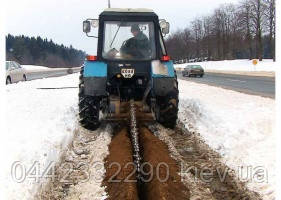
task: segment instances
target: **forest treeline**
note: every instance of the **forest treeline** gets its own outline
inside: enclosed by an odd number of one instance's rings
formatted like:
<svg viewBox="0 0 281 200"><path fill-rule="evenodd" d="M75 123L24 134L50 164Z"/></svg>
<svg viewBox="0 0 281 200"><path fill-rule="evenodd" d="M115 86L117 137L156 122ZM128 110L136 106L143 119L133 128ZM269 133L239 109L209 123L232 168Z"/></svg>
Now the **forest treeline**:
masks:
<svg viewBox="0 0 281 200"><path fill-rule="evenodd" d="M212 14L196 18L186 27L177 31L169 36L166 40L166 44L169 53L174 60L188 59L186 60L195 59L221 60L230 59L251 59L256 58L260 60L264 58L271 58L275 59L275 0L243 0L237 4L227 3L214 10Z"/></svg>
<svg viewBox="0 0 281 200"><path fill-rule="evenodd" d="M23 35L19 36L14 36L10 34L6 36L6 60L11 60L19 62L20 64L33 65L38 65L52 67L77 67L81 66L83 61L85 57L85 52L75 49L71 46L67 47L61 44L62 45L55 44L52 40L44 39L40 37L28 37Z"/></svg>

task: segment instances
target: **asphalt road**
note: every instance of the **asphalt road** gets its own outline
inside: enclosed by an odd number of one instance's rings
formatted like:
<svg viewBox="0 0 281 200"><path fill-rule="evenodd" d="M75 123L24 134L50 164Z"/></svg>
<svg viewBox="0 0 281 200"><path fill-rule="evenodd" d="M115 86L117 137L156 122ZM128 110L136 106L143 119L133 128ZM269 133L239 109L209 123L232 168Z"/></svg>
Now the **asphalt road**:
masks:
<svg viewBox="0 0 281 200"><path fill-rule="evenodd" d="M255 95L272 98L275 98L275 77L250 76L244 75L225 74L219 73L212 73L206 72L204 77L203 78L191 77L183 77L181 73L179 71L178 73L178 78L181 79L198 83L202 83L205 84L224 88L244 93Z"/></svg>

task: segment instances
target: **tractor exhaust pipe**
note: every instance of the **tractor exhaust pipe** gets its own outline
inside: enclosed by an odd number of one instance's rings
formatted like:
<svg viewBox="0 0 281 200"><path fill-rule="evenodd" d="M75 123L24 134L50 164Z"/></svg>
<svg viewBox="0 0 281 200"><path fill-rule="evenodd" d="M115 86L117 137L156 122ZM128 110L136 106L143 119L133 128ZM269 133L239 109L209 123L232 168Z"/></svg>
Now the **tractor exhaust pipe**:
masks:
<svg viewBox="0 0 281 200"><path fill-rule="evenodd" d="M108 0L108 8L111 8L110 0Z"/></svg>

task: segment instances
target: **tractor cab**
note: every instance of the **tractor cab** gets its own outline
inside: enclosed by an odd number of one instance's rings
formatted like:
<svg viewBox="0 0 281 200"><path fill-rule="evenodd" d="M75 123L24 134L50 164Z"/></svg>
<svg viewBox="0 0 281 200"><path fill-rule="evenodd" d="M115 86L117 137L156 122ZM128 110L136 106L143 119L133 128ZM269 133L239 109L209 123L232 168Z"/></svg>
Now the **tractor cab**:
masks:
<svg viewBox="0 0 281 200"><path fill-rule="evenodd" d="M109 8L100 14L99 19L89 19L83 22L83 31L90 37L98 37L98 50L97 55L100 60L115 61L145 61L158 59L159 60L165 55L167 54L163 40L163 35L169 34L169 23L164 20L160 20L160 23L157 15L151 9L119 9ZM99 28L98 36L93 36L89 35L92 26L94 28Z"/></svg>

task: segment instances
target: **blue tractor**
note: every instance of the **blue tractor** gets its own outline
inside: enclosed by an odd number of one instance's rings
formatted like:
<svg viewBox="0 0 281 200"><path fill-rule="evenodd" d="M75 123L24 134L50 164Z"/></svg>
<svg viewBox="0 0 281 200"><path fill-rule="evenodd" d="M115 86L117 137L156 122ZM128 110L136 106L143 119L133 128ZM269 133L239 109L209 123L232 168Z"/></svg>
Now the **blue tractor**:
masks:
<svg viewBox="0 0 281 200"><path fill-rule="evenodd" d="M105 10L99 15L99 19L88 19L83 22L83 30L89 37L94 37L98 38L97 47L97 56L88 55L81 69L79 89L79 115L81 125L87 129L94 130L98 128L102 119L111 120L126 120L129 116L129 107L130 101L133 101L137 108L137 118L141 120L155 120L169 128L174 128L176 124L178 112L178 85L176 73L173 66L173 63L167 53L163 37L169 33L169 23L164 20L159 20L158 16L150 9L124 9L110 8ZM98 28L98 36L91 36L92 32L91 28Z"/></svg>

